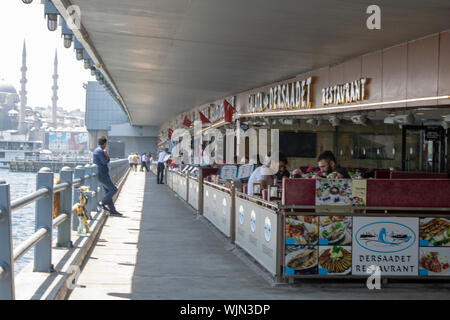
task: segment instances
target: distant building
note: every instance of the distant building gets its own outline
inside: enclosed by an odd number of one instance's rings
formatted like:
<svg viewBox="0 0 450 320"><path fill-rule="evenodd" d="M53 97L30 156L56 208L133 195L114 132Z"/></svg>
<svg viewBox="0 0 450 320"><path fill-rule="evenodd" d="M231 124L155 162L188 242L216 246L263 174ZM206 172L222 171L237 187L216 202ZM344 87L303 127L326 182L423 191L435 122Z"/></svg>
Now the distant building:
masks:
<svg viewBox="0 0 450 320"><path fill-rule="evenodd" d="M17 130L19 118L18 106L17 105L20 99L14 86L2 79L0 81L0 131L7 130Z"/></svg>
<svg viewBox="0 0 450 320"><path fill-rule="evenodd" d="M147 152L156 153L157 128L148 126L131 126L125 113L122 109L99 83L95 81L89 81L86 87L86 114L85 112L86 125L89 135L89 147L91 151L96 147L98 137L103 136L107 136L109 141L109 152L112 157L122 157L131 152L139 152L137 153Z"/></svg>

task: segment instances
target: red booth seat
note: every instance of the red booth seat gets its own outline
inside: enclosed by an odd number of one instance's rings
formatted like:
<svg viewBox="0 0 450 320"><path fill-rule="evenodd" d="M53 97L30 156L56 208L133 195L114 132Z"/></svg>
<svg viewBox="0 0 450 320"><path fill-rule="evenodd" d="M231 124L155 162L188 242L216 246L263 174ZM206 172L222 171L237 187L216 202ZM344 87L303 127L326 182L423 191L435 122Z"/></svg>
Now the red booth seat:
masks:
<svg viewBox="0 0 450 320"><path fill-rule="evenodd" d="M389 179L391 171L389 170L375 170L374 177L376 179Z"/></svg>
<svg viewBox="0 0 450 320"><path fill-rule="evenodd" d="M315 205L315 195L316 179L289 179L285 178L283 181L283 189L282 204L287 205Z"/></svg>
<svg viewBox="0 0 450 320"><path fill-rule="evenodd" d="M367 206L394 207L450 207L450 179L401 179L387 180L369 179L367 182Z"/></svg>
<svg viewBox="0 0 450 320"><path fill-rule="evenodd" d="M435 173L416 171L391 171L390 174L389 178L392 179L447 179L448 177L448 173Z"/></svg>

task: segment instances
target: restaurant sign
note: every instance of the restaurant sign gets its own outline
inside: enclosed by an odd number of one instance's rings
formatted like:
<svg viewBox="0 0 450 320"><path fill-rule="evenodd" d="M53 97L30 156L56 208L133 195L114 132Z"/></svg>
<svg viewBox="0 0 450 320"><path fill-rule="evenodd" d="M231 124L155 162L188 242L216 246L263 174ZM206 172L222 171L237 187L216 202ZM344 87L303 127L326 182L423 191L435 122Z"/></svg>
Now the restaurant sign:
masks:
<svg viewBox="0 0 450 320"><path fill-rule="evenodd" d="M350 103L366 99L366 88L367 78L362 78L348 83L332 86L322 89L322 105L336 104L336 105L344 103Z"/></svg>
<svg viewBox="0 0 450 320"><path fill-rule="evenodd" d="M374 265L378 267L383 275L418 275L418 251L419 247L418 232L419 218L363 217L354 217L353 222L353 226L354 232L353 237L353 275L366 275L370 266Z"/></svg>
<svg viewBox="0 0 450 320"><path fill-rule="evenodd" d="M247 107L247 112L251 113L280 110L288 110L306 108L311 108L311 86L312 78L310 77L306 79L286 84L281 84L270 88L268 93L264 92L259 92L255 94L249 95Z"/></svg>

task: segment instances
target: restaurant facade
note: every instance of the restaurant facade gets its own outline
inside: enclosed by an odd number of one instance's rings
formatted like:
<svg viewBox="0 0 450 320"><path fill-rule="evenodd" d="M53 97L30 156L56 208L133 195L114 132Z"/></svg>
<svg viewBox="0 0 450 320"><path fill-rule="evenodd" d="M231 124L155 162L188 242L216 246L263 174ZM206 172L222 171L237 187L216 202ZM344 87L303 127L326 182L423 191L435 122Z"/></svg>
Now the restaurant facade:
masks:
<svg viewBox="0 0 450 320"><path fill-rule="evenodd" d="M186 117L192 122L200 119L199 111L211 122L210 127L219 129L232 128L245 124L252 128L280 129L282 136L284 131L297 132L299 141L312 141L315 152L298 152L290 158L289 169L315 164L315 157L323 150L334 150L340 165L367 168L395 168L408 171L448 172L449 166L447 159L448 147L448 126L450 119L450 32L446 31L370 53L333 66L329 66L226 98L235 108L234 121L232 125L224 122L223 99L197 107L176 117L162 126L160 132L160 141L167 140L168 129L186 128L182 122ZM311 135L302 137L302 133L314 133ZM295 139L295 134L290 134L291 139Z"/></svg>
<svg viewBox="0 0 450 320"><path fill-rule="evenodd" d="M192 121L201 120L204 124L203 133L215 128L225 133L225 129L279 129L280 150L288 159L288 170L301 169L300 175L278 181L265 187L253 188L253 196L248 195L248 179L255 168L254 164L217 163L211 166L172 165L166 175L166 183L171 190L193 207L195 213L204 217L237 247L243 250L276 279L289 281L306 277L365 277L376 273L389 278L428 278L450 279L450 186L448 157L450 113L450 32L442 32L363 55L333 66L329 66L200 106L167 122L160 130L160 146L170 143L169 132L181 128L193 131ZM347 169L351 179L314 179L311 175L317 168L317 155L326 150L333 151L339 164ZM235 110L232 121L225 122L225 105L231 104Z"/></svg>

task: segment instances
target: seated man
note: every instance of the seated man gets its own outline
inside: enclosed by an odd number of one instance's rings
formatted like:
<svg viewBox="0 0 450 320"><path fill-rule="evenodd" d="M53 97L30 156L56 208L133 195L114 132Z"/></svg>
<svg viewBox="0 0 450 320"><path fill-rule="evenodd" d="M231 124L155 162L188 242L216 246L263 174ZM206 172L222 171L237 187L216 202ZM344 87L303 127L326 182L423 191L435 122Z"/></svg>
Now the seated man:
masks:
<svg viewBox="0 0 450 320"><path fill-rule="evenodd" d="M318 162L318 166L321 171L321 175L314 176L314 178L318 178L339 179L351 179L347 171L336 163L336 159L334 155L331 151L324 151L319 155L317 160Z"/></svg>
<svg viewBox="0 0 450 320"><path fill-rule="evenodd" d="M287 169L288 160L286 158L284 159L280 159L279 164L279 170L277 174L276 175L278 180L283 180L283 177L289 178L290 177L290 173Z"/></svg>
<svg viewBox="0 0 450 320"><path fill-rule="evenodd" d="M261 190L266 189L268 185L276 185L277 180L276 179L276 172L272 171L275 164L275 160L270 159L270 153L266 158L263 165L260 166L254 170L248 181L248 187L247 194L253 196L253 184L261 184ZM281 167L286 165L284 161L280 160L278 164L278 173Z"/></svg>

